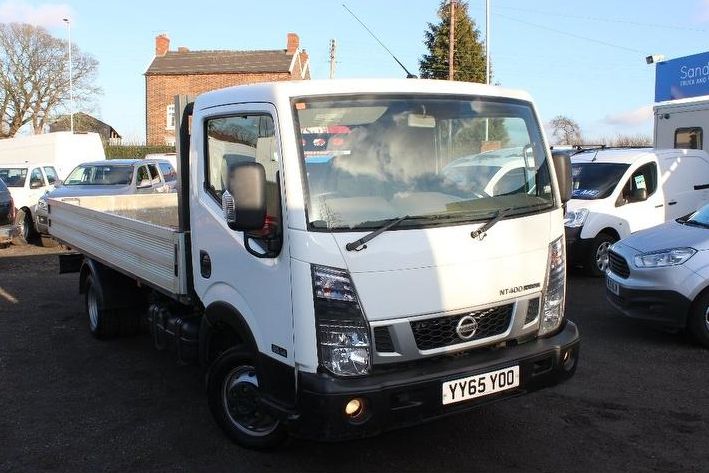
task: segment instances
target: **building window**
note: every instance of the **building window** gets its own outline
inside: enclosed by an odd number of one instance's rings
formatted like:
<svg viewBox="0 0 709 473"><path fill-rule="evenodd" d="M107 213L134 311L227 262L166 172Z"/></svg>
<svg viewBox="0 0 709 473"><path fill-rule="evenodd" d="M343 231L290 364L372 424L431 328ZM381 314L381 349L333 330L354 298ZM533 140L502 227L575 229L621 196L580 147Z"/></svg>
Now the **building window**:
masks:
<svg viewBox="0 0 709 473"><path fill-rule="evenodd" d="M685 149L702 149L703 145L703 137L702 128L698 127L691 127L689 128L679 128L675 130L675 137L674 148Z"/></svg>
<svg viewBox="0 0 709 473"><path fill-rule="evenodd" d="M175 104L171 104L166 107L166 129L174 129L175 125Z"/></svg>
<svg viewBox="0 0 709 473"><path fill-rule="evenodd" d="M164 141L166 146L175 146L176 142L176 141L175 137L165 137Z"/></svg>

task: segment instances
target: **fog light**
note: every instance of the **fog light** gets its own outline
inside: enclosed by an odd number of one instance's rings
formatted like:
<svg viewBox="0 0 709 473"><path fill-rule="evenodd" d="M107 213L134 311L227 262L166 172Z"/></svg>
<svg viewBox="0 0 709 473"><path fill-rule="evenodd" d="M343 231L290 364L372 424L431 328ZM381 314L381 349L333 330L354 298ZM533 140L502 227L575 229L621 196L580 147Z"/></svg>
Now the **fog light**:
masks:
<svg viewBox="0 0 709 473"><path fill-rule="evenodd" d="M363 408L363 403L360 399L354 398L348 402L345 408L345 412L347 416L353 418L358 416L362 412Z"/></svg>
<svg viewBox="0 0 709 473"><path fill-rule="evenodd" d="M568 350L570 351L565 351L562 357L562 367L565 371L570 372L575 368L577 358L574 350Z"/></svg>

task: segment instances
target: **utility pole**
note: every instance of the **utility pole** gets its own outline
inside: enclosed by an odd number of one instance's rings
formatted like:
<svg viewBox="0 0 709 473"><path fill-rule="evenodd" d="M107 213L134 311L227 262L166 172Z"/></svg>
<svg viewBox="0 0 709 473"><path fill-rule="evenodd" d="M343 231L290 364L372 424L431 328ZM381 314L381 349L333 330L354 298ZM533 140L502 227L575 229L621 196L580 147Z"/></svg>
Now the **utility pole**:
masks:
<svg viewBox="0 0 709 473"><path fill-rule="evenodd" d="M485 42L486 56L486 84L490 84L490 80L491 76L490 71L490 0L486 0L486 38Z"/></svg>
<svg viewBox="0 0 709 473"><path fill-rule="evenodd" d="M72 135L74 131L74 109L73 86L72 54L71 33L71 24L69 18L63 18L62 21L66 23L67 27L68 35L68 58L69 80L70 102L70 128Z"/></svg>
<svg viewBox="0 0 709 473"><path fill-rule="evenodd" d="M454 80L454 58L455 38L454 34L455 22L455 8L456 0L450 0L450 17L449 40L449 69L448 80Z"/></svg>
<svg viewBox="0 0 709 473"><path fill-rule="evenodd" d="M330 60L329 79L334 79L335 75L336 63L336 40L331 38L330 43L330 53L329 58Z"/></svg>

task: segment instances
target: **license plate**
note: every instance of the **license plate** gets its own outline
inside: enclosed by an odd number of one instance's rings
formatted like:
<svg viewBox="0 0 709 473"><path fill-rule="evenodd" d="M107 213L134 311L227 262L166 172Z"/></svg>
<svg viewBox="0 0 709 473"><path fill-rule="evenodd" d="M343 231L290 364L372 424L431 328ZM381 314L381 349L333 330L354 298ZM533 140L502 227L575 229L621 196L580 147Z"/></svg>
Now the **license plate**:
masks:
<svg viewBox="0 0 709 473"><path fill-rule="evenodd" d="M606 283L607 289L611 292L616 295L619 295L620 289L620 284L608 277L606 277Z"/></svg>
<svg viewBox="0 0 709 473"><path fill-rule="evenodd" d="M514 366L508 368L445 382L442 385L442 404L445 405L481 397L518 387L520 383L519 370L519 366Z"/></svg>

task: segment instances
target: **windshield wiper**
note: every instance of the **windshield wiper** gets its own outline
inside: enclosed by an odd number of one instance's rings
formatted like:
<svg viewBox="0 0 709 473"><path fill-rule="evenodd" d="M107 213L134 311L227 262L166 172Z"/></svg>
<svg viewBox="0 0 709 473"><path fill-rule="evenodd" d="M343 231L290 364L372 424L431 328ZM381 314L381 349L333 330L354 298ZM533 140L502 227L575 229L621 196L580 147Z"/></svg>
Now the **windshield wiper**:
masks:
<svg viewBox="0 0 709 473"><path fill-rule="evenodd" d="M402 222L408 219L411 219L412 217L408 215L404 215L406 216L399 217L380 227L371 232L359 239L349 243L345 245L346 250L351 251L360 251L368 247L365 244L382 233L388 230Z"/></svg>
<svg viewBox="0 0 709 473"><path fill-rule="evenodd" d="M486 232L489 230L497 223L501 220L513 210L512 208L506 208L497 210L491 219L479 228L470 233L471 238L478 238L479 240L483 240L487 234Z"/></svg>

